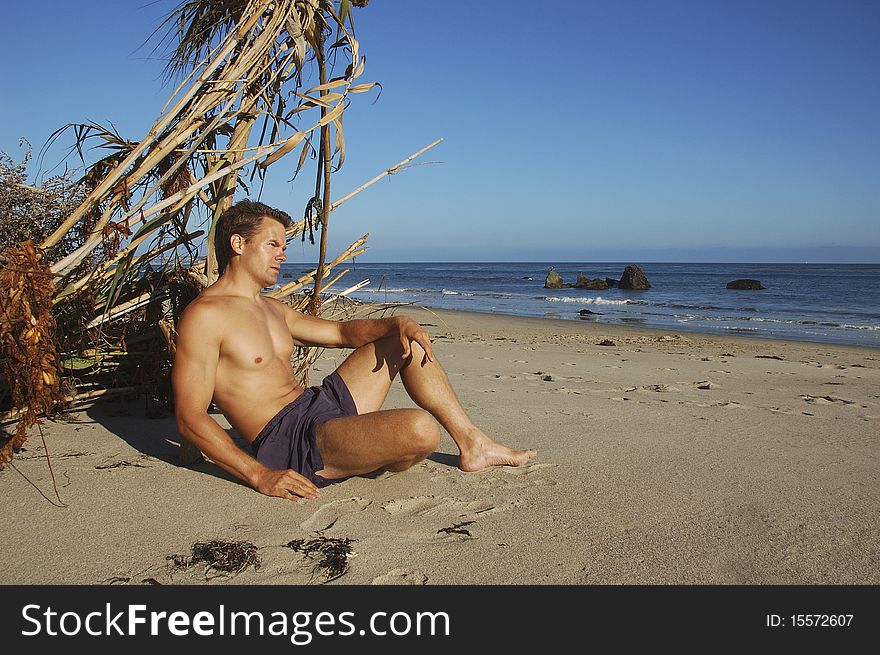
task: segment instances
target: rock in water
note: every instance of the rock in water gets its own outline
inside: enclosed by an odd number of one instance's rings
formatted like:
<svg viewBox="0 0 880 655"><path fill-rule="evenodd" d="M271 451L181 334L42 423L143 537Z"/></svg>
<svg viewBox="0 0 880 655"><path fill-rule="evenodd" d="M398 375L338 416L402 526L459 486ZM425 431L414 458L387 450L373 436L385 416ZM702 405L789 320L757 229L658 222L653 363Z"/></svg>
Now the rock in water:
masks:
<svg viewBox="0 0 880 655"><path fill-rule="evenodd" d="M603 290L608 289L608 285L603 279L588 279L583 273L579 273L577 280L574 286L577 288L593 290Z"/></svg>
<svg viewBox="0 0 880 655"><path fill-rule="evenodd" d="M546 277L545 281L544 288L553 289L558 289L563 287L563 281L561 276L551 267Z"/></svg>
<svg viewBox="0 0 880 655"><path fill-rule="evenodd" d="M765 288L760 281L752 279L740 279L729 282L726 286L727 289L748 290L761 290Z"/></svg>
<svg viewBox="0 0 880 655"><path fill-rule="evenodd" d="M622 289L642 290L652 288L647 278L641 268L637 265L627 265L617 286Z"/></svg>

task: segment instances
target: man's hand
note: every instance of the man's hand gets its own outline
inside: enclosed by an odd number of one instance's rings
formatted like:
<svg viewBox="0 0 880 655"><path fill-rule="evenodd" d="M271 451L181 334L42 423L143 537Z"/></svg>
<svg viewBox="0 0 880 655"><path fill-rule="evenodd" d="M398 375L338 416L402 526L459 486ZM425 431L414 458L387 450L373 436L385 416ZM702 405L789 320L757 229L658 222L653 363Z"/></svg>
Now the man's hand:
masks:
<svg viewBox="0 0 880 655"><path fill-rule="evenodd" d="M406 359L411 355L411 342L415 341L422 347L425 353L421 365L424 366L428 361L435 362L429 337L426 331L415 321L408 317L397 317L399 321L400 340L403 348L403 358Z"/></svg>
<svg viewBox="0 0 880 655"><path fill-rule="evenodd" d="M319 498L320 494L317 487L308 479L291 469L284 470L267 470L259 475L253 486L256 490L265 495L283 498L295 501L300 498L315 499Z"/></svg>

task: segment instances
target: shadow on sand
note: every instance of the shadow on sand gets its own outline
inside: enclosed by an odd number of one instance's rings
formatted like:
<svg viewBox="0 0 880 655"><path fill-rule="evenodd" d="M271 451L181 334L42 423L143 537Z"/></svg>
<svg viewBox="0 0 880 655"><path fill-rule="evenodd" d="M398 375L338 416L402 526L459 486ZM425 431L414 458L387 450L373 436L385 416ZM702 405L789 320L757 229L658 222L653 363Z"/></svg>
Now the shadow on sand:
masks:
<svg viewBox="0 0 880 655"><path fill-rule="evenodd" d="M144 399L106 400L86 408L85 413L89 418L99 424L144 455L177 466L183 466L179 459L181 437L177 429L175 418L170 411L146 405ZM250 488L245 483L207 459L184 467ZM431 461L454 468L458 467L458 455L435 452L427 458ZM250 454L250 445L232 428L225 430L238 447ZM385 471L379 470L374 472L351 477L375 479ZM223 417L220 413L211 415L217 418Z"/></svg>
<svg viewBox="0 0 880 655"><path fill-rule="evenodd" d="M182 466L179 460L179 454L181 439L173 414L167 410L157 409L153 406L147 407L143 399L137 400L108 400L96 403L85 410L86 415L144 455L177 466ZM193 470L247 487L242 481L222 469L210 461L204 460L185 467ZM250 452L249 444L241 438L235 430L228 428L227 433L236 445L246 451Z"/></svg>

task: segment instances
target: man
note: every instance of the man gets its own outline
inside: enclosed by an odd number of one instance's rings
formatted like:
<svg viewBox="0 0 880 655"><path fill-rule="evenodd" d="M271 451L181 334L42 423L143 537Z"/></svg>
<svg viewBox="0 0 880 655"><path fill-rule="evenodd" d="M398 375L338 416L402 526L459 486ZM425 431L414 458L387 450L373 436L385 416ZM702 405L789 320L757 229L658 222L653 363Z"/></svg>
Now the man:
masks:
<svg viewBox="0 0 880 655"><path fill-rule="evenodd" d="M349 477L382 469L403 471L436 450L441 435L436 420L449 432L460 450L459 467L468 472L498 465L523 465L536 452L515 450L494 442L474 425L463 410L433 353L428 335L414 320L404 317L337 322L306 315L260 293L262 289L275 283L285 257L286 229L292 222L287 214L258 202L241 201L222 215L215 230L215 245L221 278L203 291L186 309L180 320L172 375L178 430L210 459L263 494L291 499L319 497L319 487ZM326 377L322 385L304 390L295 378L290 361L294 346L355 349L335 372ZM410 397L420 408L380 410L393 380L399 374ZM212 400L242 437L251 444L253 456L241 450L207 413Z"/></svg>

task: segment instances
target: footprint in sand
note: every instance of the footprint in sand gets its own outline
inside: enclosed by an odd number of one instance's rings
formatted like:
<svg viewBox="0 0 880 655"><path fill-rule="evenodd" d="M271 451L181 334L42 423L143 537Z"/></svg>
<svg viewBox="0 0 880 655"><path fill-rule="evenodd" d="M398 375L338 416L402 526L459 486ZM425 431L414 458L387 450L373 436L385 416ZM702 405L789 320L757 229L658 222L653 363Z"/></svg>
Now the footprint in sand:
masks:
<svg viewBox="0 0 880 655"><path fill-rule="evenodd" d="M424 573L403 568L398 568L375 578L371 582L372 585L426 585L428 578Z"/></svg>
<svg viewBox="0 0 880 655"><path fill-rule="evenodd" d="M372 501L360 498L351 498L331 502L318 509L313 515L299 525L305 530L318 532L326 530L333 526L343 515L362 511L370 505Z"/></svg>
<svg viewBox="0 0 880 655"><path fill-rule="evenodd" d="M637 391L646 391L658 393L676 392L681 391L676 387L663 384L652 384L650 385L643 385L639 387L630 387L623 389L615 389L618 391L622 391L626 393Z"/></svg>
<svg viewBox="0 0 880 655"><path fill-rule="evenodd" d="M831 396L824 396L816 397L809 395L802 395L801 397L804 401L812 404L825 405L836 403L842 403L845 405L856 405L855 401L845 399Z"/></svg>
<svg viewBox="0 0 880 655"><path fill-rule="evenodd" d="M501 510L490 503L483 501L463 501L448 497L418 496L405 499L397 499L382 506L391 515L422 517L451 517L472 519L494 513Z"/></svg>
<svg viewBox="0 0 880 655"><path fill-rule="evenodd" d="M461 482L466 486L471 479L478 480L479 485L485 487L509 486L511 488L520 488L530 485L539 485L550 486L557 485L556 481L535 475L534 472L558 465L550 463L532 463L520 467L506 466L496 466L480 472L461 475L459 470L448 467L431 467L431 471L436 474L431 478L431 482L443 482L447 484L457 484ZM392 514L398 512L402 509L398 504L406 501L396 500L383 507ZM588 417L592 415L581 411L580 416ZM518 480L522 484L512 484L513 480ZM429 497L417 497L424 499Z"/></svg>
<svg viewBox="0 0 880 655"><path fill-rule="evenodd" d="M546 463L533 463L517 467L513 467L505 466L500 469L504 474L518 478L527 479L530 483L538 485L556 485L555 481L546 479L534 474L545 469L555 468L558 464Z"/></svg>
<svg viewBox="0 0 880 655"><path fill-rule="evenodd" d="M476 520L504 509L482 501L465 501L447 497L419 496L405 499L398 499L385 504L383 508L396 518L402 529L406 531L408 537L417 541L458 541L476 538L471 532ZM516 507L517 503L512 502L507 505Z"/></svg>
<svg viewBox="0 0 880 655"><path fill-rule="evenodd" d="M517 467L503 467L501 470L512 475L519 476L528 476L533 474L539 470L547 468L552 468L557 466L557 464L549 463L533 463Z"/></svg>

